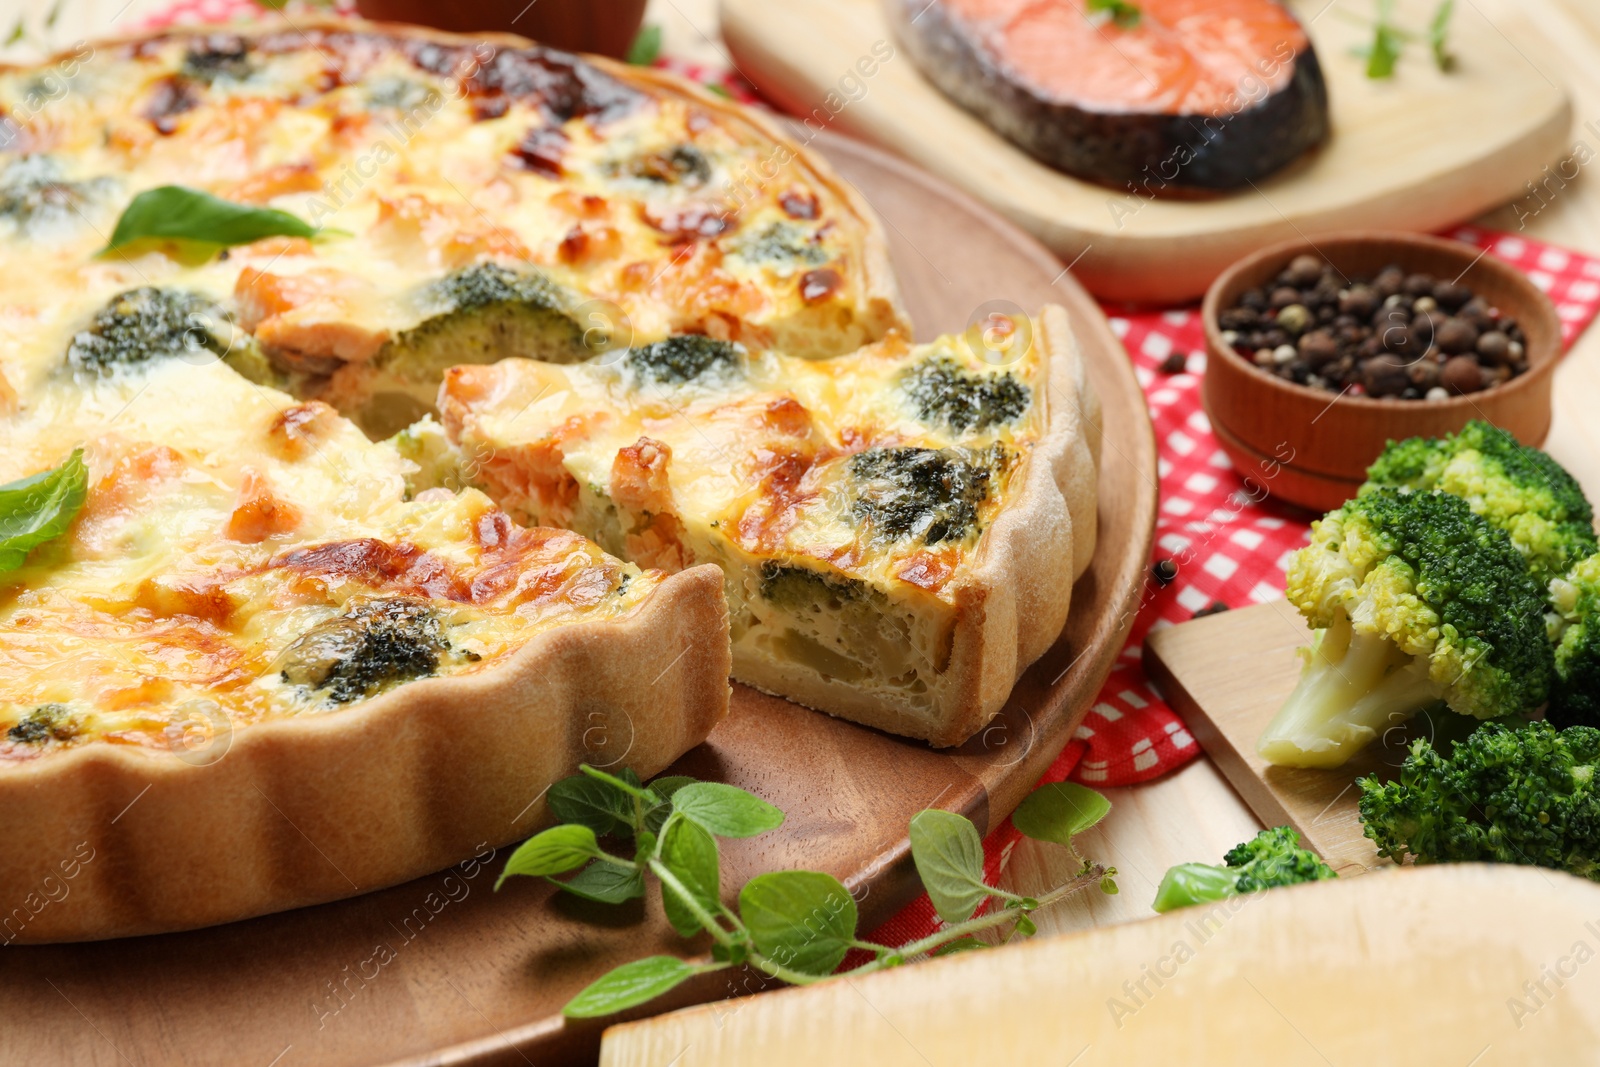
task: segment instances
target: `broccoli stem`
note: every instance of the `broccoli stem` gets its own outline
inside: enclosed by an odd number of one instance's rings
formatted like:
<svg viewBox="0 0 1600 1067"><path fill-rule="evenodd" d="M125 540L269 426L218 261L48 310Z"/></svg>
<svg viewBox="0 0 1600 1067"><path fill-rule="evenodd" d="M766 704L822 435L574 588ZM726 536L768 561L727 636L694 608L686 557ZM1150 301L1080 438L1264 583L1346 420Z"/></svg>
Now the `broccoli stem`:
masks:
<svg viewBox="0 0 1600 1067"><path fill-rule="evenodd" d="M1441 688L1429 678L1427 658L1410 656L1382 635L1357 631L1341 612L1332 626L1321 632L1310 651L1298 685L1258 741L1258 752L1274 765L1309 768L1334 768L1343 764L1383 731L1403 724L1422 709L1441 699Z"/></svg>
<svg viewBox="0 0 1600 1067"><path fill-rule="evenodd" d="M1199 863L1186 863L1170 867L1160 884L1152 906L1156 912L1162 913L1197 904L1214 902L1236 895L1240 870Z"/></svg>

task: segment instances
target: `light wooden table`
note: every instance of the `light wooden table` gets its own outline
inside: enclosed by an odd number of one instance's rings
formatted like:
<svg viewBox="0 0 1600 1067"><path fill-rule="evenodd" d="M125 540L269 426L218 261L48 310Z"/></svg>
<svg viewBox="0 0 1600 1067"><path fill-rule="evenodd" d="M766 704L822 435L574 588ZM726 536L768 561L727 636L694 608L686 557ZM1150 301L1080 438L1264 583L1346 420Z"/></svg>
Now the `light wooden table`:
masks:
<svg viewBox="0 0 1600 1067"><path fill-rule="evenodd" d="M1261 826L1209 761L1203 758L1152 784L1108 791L1114 812L1082 842L1086 854L1119 868L1119 896L1085 898L1038 917L1042 931L1061 931L1146 917L1157 882L1170 864L1193 860L1219 862L1224 850L1255 833ZM1545 47L1521 52L1530 67L1569 88L1576 104L1572 145L1585 144L1593 158L1587 170L1600 166L1600 6L1593 0L1457 0L1455 17L1494 20L1516 3L1545 39ZM1575 473L1592 495L1600 495L1600 327L1581 338L1556 376L1555 421L1547 447ZM1532 196L1485 216L1480 223L1600 256L1600 179L1584 170L1572 182L1551 182L1541 200ZM710 65L731 65L718 34L715 0L651 0L646 19L662 26L666 53ZM62 46L76 39L131 31L143 17L168 5L169 0L65 0L53 36ZM1066 877L1070 872L1058 849L1024 842L1014 850L1004 882L1024 892ZM51 5L43 0L0 0L0 38L22 17L43 38L41 24ZM1360 0L1333 0L1353 14L1370 15L1371 5ZM0 48L0 58L28 59L29 47Z"/></svg>

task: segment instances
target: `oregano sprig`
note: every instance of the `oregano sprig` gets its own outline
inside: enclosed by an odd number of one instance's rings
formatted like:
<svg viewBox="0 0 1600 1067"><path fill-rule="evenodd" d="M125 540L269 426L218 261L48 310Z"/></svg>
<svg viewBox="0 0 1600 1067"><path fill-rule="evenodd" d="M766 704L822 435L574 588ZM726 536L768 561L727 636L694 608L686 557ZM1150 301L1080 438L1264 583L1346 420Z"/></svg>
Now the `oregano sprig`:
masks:
<svg viewBox="0 0 1600 1067"><path fill-rule="evenodd" d="M630 769L614 774L584 765L581 774L553 784L546 800L553 815L564 821L528 839L508 860L495 888L515 875L544 877L568 893L607 904L644 897L647 873L660 883L664 912L681 936L711 935L711 961L696 964L673 956L651 956L616 968L585 988L563 1010L574 1019L608 1015L649 1001L696 975L743 965L790 984L809 984L832 976L853 948L873 958L845 973L856 975L901 964L916 957L982 949L990 945L975 934L1002 927L1001 943L1037 932L1032 913L1092 886L1115 893L1114 871L1082 859L1072 840L1109 812L1109 802L1095 791L1070 783L1048 784L1028 797L1015 813L1014 824L1027 836L1068 847L1081 864L1075 877L1035 899L989 885L984 877L982 843L975 825L959 814L929 808L910 822L911 857L945 927L924 939L896 948L857 937L858 909L848 889L829 873L803 870L772 871L751 879L739 890L737 911L723 903L718 838L751 837L779 827L785 818L778 808L738 787L679 776L657 778L647 786ZM602 849L601 839L632 847L632 858Z"/></svg>

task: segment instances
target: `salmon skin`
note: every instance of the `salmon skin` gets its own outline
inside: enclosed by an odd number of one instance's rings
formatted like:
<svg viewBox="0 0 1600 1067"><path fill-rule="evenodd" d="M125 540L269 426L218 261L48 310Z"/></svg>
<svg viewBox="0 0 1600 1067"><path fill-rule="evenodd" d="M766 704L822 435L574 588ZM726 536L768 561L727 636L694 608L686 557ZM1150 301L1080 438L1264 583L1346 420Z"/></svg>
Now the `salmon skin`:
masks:
<svg viewBox="0 0 1600 1067"><path fill-rule="evenodd" d="M1272 174L1324 140L1329 131L1326 85L1312 44L1296 18L1278 0L1140 0L1122 25L1105 12L1088 12L1088 0L883 0L896 36L925 76L947 95L1040 161L1074 176L1145 196L1201 196L1233 191Z"/></svg>

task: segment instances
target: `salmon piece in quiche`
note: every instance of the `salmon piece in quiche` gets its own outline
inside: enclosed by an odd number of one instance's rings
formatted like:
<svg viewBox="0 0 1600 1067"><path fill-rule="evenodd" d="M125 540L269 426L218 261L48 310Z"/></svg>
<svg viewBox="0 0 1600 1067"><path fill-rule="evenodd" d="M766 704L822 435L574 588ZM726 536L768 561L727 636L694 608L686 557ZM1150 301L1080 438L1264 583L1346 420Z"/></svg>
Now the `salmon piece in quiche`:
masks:
<svg viewBox="0 0 1600 1067"><path fill-rule="evenodd" d="M466 473L520 519L576 529L625 559L669 570L710 562L722 567L730 610L735 678L830 713L943 746L965 741L1002 706L1020 672L1052 644L1066 619L1073 582L1086 566L1095 542L1098 412L1063 311L1052 306L1037 318L988 322L989 345L977 330L914 347L897 336L834 360L805 360L754 351L712 337L686 335L570 367L516 359L449 370L439 397L442 426ZM437 430L425 423L400 436L402 451L438 456Z"/></svg>

